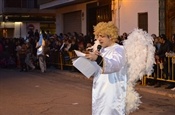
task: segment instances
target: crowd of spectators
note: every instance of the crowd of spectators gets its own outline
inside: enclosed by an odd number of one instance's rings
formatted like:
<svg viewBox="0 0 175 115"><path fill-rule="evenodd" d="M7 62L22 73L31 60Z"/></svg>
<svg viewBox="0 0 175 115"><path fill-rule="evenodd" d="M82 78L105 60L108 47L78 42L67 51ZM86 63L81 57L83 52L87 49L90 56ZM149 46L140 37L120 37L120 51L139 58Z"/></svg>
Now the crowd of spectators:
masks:
<svg viewBox="0 0 175 115"><path fill-rule="evenodd" d="M28 37L26 38L0 38L0 67L6 68L17 67L24 68L20 70L23 71L27 71L31 69L35 69L35 68L32 64L31 66L31 61L35 64L36 60L37 62L37 57L36 53L37 51L36 44L39 39L39 33L37 29L35 32L28 31ZM48 56L49 58L50 52L58 53L61 52L64 54L68 51L78 50L83 51L87 50L86 49L86 48L91 47L94 43L94 38L93 34L90 34L84 35L81 33L73 32L75 33L69 33L65 34L61 33L59 35L55 34L50 34L50 32L48 31L44 33L44 40L46 45L45 48L45 52Z"/></svg>
<svg viewBox="0 0 175 115"><path fill-rule="evenodd" d="M166 35L164 34L159 35L161 36L157 36L154 34L152 34L152 36L154 40L154 45L156 49L155 55L155 59L156 63L154 66L154 70L155 72L153 73L156 73L157 69L161 70L162 71L160 75L160 77L162 77L165 81L169 79L170 80L174 79L172 77L172 72L175 71L175 70L170 69L170 71L168 71L168 56L167 58L166 53L175 53L175 34L172 35L171 39L168 39ZM160 87L165 83L165 82L158 80L157 81L157 76L158 75L154 74L154 79L148 84L153 85L154 85L155 88ZM168 86L164 88L169 89L170 89L175 87L175 84L173 83L168 83ZM172 61L170 61L170 66L172 65Z"/></svg>
<svg viewBox="0 0 175 115"><path fill-rule="evenodd" d="M31 31L29 31L27 37L25 38L0 38L0 67L3 68L20 68L20 71L28 71L36 69L38 67L37 62L37 58L36 51L37 53L36 44L39 39L39 34L38 30L35 30L35 32ZM61 52L65 57L69 58L69 54L66 53L69 51L78 50L82 51L86 51L86 49L92 46L93 46L95 39L94 40L94 36L91 32L86 35L81 34L83 33L72 32L74 33L60 33L59 35L55 34L51 34L48 30L44 33L45 47L45 54L47 54L47 61L51 60L56 63L57 58L55 54L57 54ZM162 72L163 70L162 76L164 76L164 79L167 79L167 76L171 76L167 69L167 63L166 52L175 52L175 34L173 34L171 39L167 39L166 35L164 34L159 35L161 36L156 36L155 34L151 34L154 40L154 45L156 49L155 57L157 65L158 63L163 64ZM149 85L155 85L155 87L160 87L163 83L155 79L153 80L147 80L149 81ZM124 40L127 39L128 34L127 33L123 33L119 38L119 39L118 43L122 45ZM175 87L175 86L172 82L167 88L171 88ZM156 71L157 67L155 64L155 69Z"/></svg>

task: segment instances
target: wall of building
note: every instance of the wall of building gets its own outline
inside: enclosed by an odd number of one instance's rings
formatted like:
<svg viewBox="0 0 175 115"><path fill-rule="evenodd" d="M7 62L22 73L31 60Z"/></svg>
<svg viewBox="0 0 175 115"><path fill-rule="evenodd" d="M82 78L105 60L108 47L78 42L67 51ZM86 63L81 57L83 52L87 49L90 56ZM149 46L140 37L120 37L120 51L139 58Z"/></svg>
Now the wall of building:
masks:
<svg viewBox="0 0 175 115"><path fill-rule="evenodd" d="M80 11L81 10L83 14L82 21L81 19L82 23L81 21L82 26L81 29L82 27L82 32L80 33L86 34L86 5L84 2L83 4L79 4L75 5L62 8L57 9L56 12L56 33L58 34L63 33L63 18L62 14L76 11Z"/></svg>
<svg viewBox="0 0 175 115"><path fill-rule="evenodd" d="M3 10L3 5L2 7L3 1L4 0L0 0L0 14L1 14Z"/></svg>
<svg viewBox="0 0 175 115"><path fill-rule="evenodd" d="M34 28L33 27L34 32L37 28L40 32L40 23L30 23L16 22L1 22L0 24L0 28L2 29L6 29L7 31L5 32L7 32L4 37L10 38L8 37L20 38L20 37L24 38L28 36L29 25L30 25L32 24ZM11 33L12 32L14 33Z"/></svg>
<svg viewBox="0 0 175 115"><path fill-rule="evenodd" d="M29 23L17 22L13 23L15 24L14 27L14 37L19 38L20 37L24 38L28 36L28 32L30 28L29 25L33 25L32 28L35 33L35 31L37 28L40 32L40 23Z"/></svg>
<svg viewBox="0 0 175 115"><path fill-rule="evenodd" d="M111 10L114 10L112 16L113 14L113 20L118 28L119 28L119 33L120 35L125 32L129 33L133 31L136 28L138 28L138 13L148 13L148 32L149 34L153 34L153 33L157 35L159 34L159 0L114 0L115 2L115 4L111 4L116 6L112 6L113 9ZM80 4L66 7L62 8L56 9L56 29L57 27L56 33L58 34L63 32L63 19L62 14L70 12L72 12L80 10L84 13L84 17L82 19L82 33L85 34L86 34L86 3L82 4ZM120 6L120 9L117 8ZM117 3L120 2L120 4Z"/></svg>
<svg viewBox="0 0 175 115"><path fill-rule="evenodd" d="M148 33L152 34L153 33L157 35L159 34L159 4L159 0L114 0L117 1L115 2L120 1L120 9L119 11L116 4L116 23L117 27L119 24L120 34L122 34L124 32L130 33L133 29L138 27L138 13L142 13L147 12L148 14ZM117 14L119 13L120 15Z"/></svg>

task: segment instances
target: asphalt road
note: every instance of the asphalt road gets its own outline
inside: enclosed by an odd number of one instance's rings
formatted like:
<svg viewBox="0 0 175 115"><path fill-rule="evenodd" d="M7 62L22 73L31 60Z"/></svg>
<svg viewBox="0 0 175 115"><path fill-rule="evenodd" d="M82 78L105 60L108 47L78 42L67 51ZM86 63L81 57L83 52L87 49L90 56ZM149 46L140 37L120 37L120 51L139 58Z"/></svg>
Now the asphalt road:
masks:
<svg viewBox="0 0 175 115"><path fill-rule="evenodd" d="M91 115L91 92L92 80L87 79L79 73L75 72L64 71L53 69L48 70L46 73L42 73L38 70L27 72L20 72L17 70L0 69L0 115ZM174 115L175 111L175 98L172 98L164 96L157 95L145 92L139 91L142 97L141 99L143 103L141 104L140 109L130 115Z"/></svg>

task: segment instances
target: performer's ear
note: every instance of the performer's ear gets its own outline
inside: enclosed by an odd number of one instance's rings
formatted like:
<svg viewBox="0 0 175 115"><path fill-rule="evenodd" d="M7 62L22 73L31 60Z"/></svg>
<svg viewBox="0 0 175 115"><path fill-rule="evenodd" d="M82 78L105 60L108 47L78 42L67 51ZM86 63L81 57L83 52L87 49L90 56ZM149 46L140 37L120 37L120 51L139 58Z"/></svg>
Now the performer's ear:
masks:
<svg viewBox="0 0 175 115"><path fill-rule="evenodd" d="M112 37L110 35L109 39L112 40Z"/></svg>
<svg viewBox="0 0 175 115"><path fill-rule="evenodd" d="M106 36L111 40L111 36L109 35Z"/></svg>

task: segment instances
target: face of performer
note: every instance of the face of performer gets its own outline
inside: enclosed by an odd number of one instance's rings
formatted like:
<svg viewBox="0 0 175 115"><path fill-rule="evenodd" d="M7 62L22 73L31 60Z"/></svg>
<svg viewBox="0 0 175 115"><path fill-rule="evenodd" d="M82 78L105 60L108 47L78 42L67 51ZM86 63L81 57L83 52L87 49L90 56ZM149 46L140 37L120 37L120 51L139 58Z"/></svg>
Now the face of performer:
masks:
<svg viewBox="0 0 175 115"><path fill-rule="evenodd" d="M97 40L99 40L100 45L105 48L106 47L113 45L114 43L111 39L111 37L107 35L103 35L99 34L98 36L97 34Z"/></svg>

